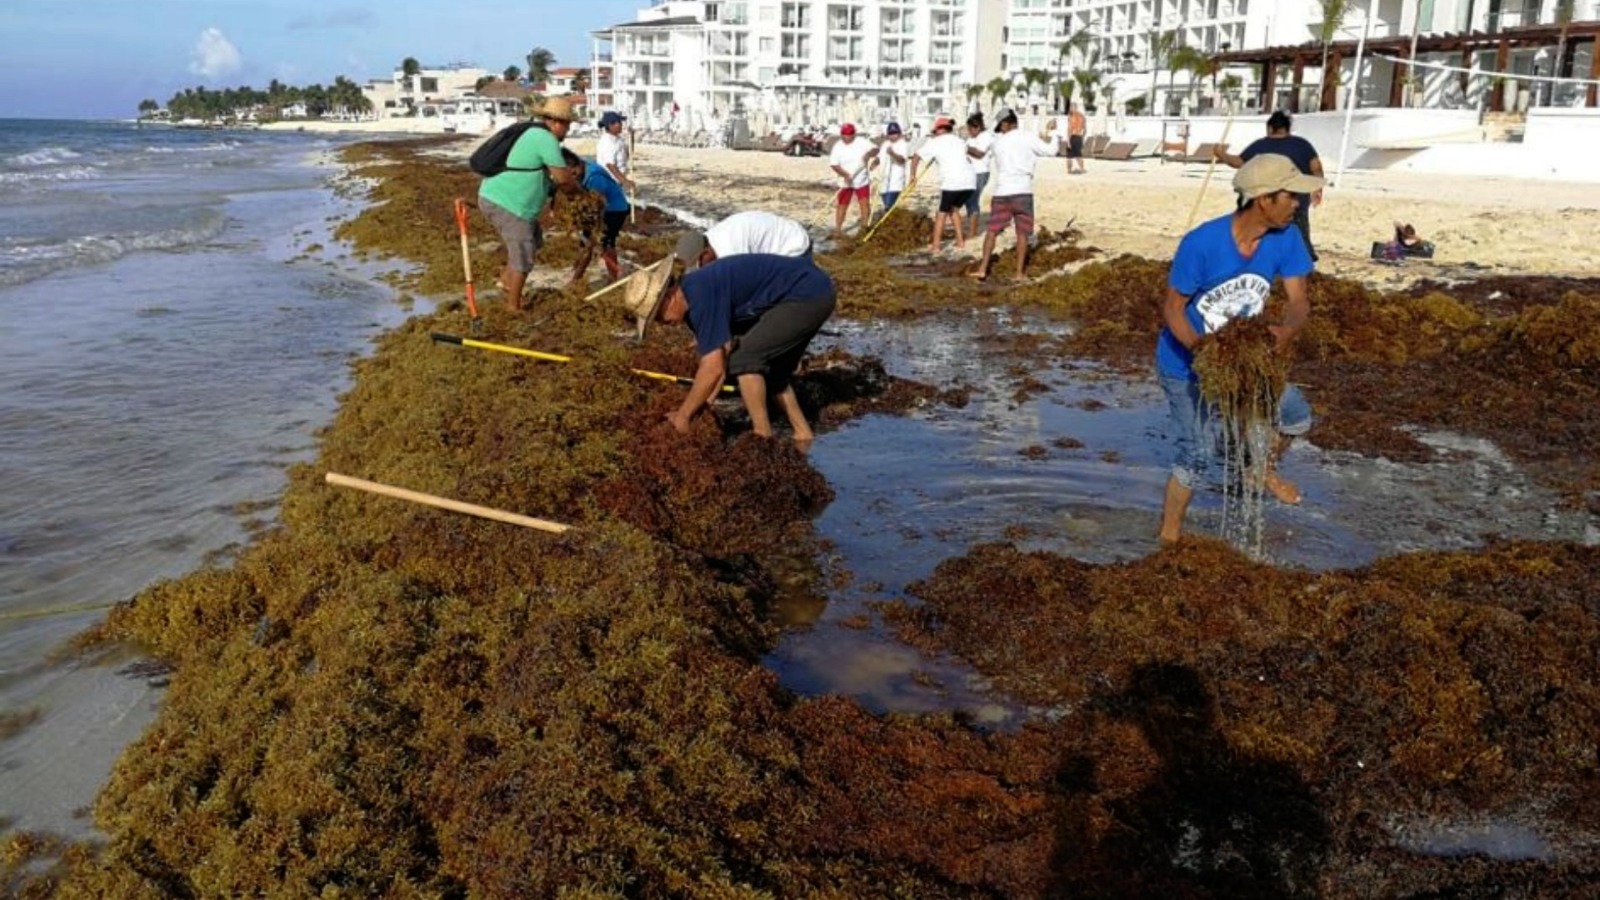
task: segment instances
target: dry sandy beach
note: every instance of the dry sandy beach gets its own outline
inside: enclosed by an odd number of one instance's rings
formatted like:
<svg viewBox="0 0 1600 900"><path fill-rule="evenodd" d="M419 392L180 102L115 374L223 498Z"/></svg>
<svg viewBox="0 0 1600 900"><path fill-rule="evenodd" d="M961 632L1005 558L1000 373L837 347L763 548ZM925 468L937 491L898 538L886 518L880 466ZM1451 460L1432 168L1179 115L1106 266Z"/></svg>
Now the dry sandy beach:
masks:
<svg viewBox="0 0 1600 900"><path fill-rule="evenodd" d="M1391 287L1423 278L1471 277L1476 266L1480 274L1600 276L1600 250L1592 236L1600 231L1600 193L1592 185L1514 178L1479 179L1371 170L1350 170L1312 213L1312 229L1324 272ZM1219 165L1206 183L1207 166L1149 159L1123 162L1088 161L1086 176L1067 176L1064 159L1045 159L1037 166L1036 205L1039 224L1056 229L1072 220L1086 243L1112 254L1131 253L1157 259L1169 258L1204 186L1197 222L1230 209L1232 169ZM789 215L817 229L832 227L829 188L834 184L824 158L792 158L769 152L682 148L640 142L634 156L641 201L723 215L745 209L762 209ZM1398 267L1369 260L1371 243L1390 239L1394 220L1408 222L1437 247L1435 260L1411 260ZM919 209L931 210L937 186L925 178L914 196ZM574 141L569 144L579 153L592 153L592 141Z"/></svg>

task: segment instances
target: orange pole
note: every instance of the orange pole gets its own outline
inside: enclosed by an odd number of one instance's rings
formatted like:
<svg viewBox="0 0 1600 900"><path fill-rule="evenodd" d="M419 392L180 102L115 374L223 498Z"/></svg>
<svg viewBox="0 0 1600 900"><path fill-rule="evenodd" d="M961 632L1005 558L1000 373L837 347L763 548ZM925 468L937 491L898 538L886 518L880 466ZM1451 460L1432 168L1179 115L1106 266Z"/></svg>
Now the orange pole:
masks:
<svg viewBox="0 0 1600 900"><path fill-rule="evenodd" d="M454 201L454 213L458 225L465 277L465 292L469 313L475 324L479 316L475 300L475 291L471 267L468 237L468 209L465 199L457 197Z"/></svg>

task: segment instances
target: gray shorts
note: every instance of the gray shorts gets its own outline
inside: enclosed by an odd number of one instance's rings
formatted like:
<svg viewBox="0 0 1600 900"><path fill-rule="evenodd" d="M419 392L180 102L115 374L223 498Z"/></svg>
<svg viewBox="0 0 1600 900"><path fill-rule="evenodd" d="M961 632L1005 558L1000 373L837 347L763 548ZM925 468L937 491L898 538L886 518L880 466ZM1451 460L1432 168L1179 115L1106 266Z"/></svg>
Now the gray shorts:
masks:
<svg viewBox="0 0 1600 900"><path fill-rule="evenodd" d="M747 323L735 323L736 340L728 361L729 375L763 374L770 394L784 390L812 340L835 309L835 296L823 298L784 301L766 310L757 318Z"/></svg>
<svg viewBox="0 0 1600 900"><path fill-rule="evenodd" d="M479 207L486 220L496 229L507 249L509 268L525 274L532 270L535 256L543 243L542 230L538 223L520 217L487 199L479 197Z"/></svg>

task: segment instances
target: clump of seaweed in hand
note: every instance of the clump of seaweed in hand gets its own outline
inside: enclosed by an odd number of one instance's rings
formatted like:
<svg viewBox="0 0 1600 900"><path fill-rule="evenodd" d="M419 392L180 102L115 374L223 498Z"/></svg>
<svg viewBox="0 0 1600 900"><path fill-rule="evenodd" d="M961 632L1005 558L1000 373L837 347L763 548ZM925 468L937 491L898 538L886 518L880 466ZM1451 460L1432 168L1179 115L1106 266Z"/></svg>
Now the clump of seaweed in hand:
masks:
<svg viewBox="0 0 1600 900"><path fill-rule="evenodd" d="M1193 368L1199 376L1202 397L1215 407L1222 422L1247 424L1258 421L1270 422L1272 413L1287 381L1288 358L1274 350L1275 338L1261 317L1237 319L1215 333L1204 335L1194 355Z"/></svg>
<svg viewBox="0 0 1600 900"><path fill-rule="evenodd" d="M1263 317L1255 316L1235 320L1216 332L1203 336L1194 356L1193 368L1199 377L1201 397L1218 423L1223 451L1223 533L1241 538L1243 546L1259 554L1264 532L1264 489L1269 472L1276 409L1287 382L1288 358L1275 350L1275 337Z"/></svg>

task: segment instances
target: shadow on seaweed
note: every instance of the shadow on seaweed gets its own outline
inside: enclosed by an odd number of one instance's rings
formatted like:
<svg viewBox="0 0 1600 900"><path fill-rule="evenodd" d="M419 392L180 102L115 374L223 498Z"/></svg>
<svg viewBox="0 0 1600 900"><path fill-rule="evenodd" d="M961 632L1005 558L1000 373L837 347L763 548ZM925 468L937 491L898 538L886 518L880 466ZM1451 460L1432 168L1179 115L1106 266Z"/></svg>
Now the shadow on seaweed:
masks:
<svg viewBox="0 0 1600 900"><path fill-rule="evenodd" d="M1094 757L1076 749L1064 756L1055 781L1063 795L1051 865L1055 876L1052 897L1185 897L1272 898L1313 896L1329 843L1329 828L1306 785L1290 766L1244 756L1227 743L1216 722L1214 697L1193 668L1175 663L1147 663L1134 670L1127 690L1091 701L1091 715L1099 727L1133 724L1157 759L1153 772L1136 792L1123 796L1097 771Z"/></svg>

